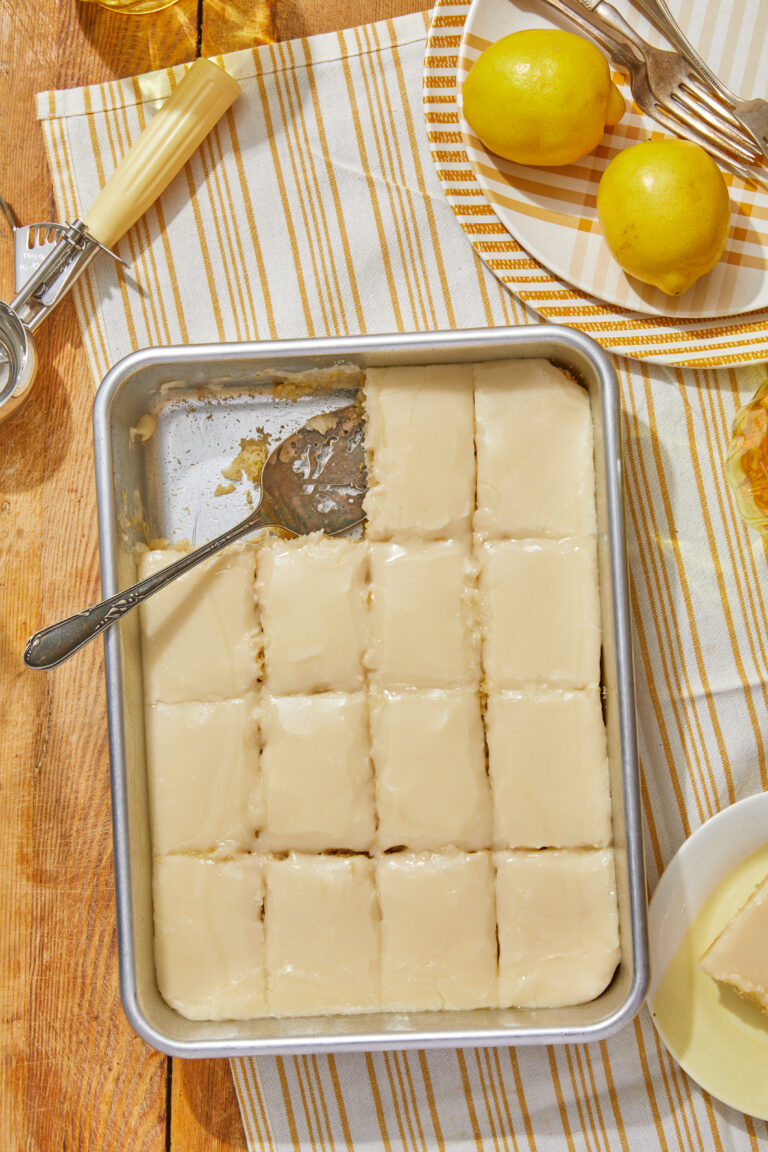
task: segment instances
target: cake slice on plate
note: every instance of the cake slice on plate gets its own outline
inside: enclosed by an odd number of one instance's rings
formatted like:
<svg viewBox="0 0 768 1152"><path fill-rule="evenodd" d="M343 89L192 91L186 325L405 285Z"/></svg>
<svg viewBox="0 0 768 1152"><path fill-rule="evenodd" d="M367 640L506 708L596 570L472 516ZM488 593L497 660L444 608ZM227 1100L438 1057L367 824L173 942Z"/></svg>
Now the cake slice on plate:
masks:
<svg viewBox="0 0 768 1152"><path fill-rule="evenodd" d="M747 901L733 917L699 960L699 968L708 975L732 987L742 996L751 1000L768 1015L768 875L756 887Z"/></svg>

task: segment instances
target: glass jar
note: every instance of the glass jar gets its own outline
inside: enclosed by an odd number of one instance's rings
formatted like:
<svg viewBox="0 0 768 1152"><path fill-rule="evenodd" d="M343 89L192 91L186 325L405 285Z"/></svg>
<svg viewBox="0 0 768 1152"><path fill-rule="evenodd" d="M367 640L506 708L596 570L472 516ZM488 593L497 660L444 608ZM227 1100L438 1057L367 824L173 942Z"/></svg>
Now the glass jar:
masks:
<svg viewBox="0 0 768 1152"><path fill-rule="evenodd" d="M746 522L762 534L768 537L768 378L749 402L737 413L732 426L732 436L725 465L726 477L734 493L740 513Z"/></svg>

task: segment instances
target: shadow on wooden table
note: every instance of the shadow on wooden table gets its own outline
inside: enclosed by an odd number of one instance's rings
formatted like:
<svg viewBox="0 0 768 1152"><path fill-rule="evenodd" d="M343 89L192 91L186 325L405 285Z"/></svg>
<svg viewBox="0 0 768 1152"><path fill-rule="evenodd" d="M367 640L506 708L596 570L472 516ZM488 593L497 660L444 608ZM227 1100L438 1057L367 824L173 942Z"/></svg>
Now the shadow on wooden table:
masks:
<svg viewBox="0 0 768 1152"><path fill-rule="evenodd" d="M106 10L96 3L78 4L77 13L81 29L90 46L108 67L111 74L127 76L192 60L198 55L212 56L269 42L275 38L274 19L275 0L204 0L199 9L197 0L179 0L174 4L154 14L128 15Z"/></svg>
<svg viewBox="0 0 768 1152"><path fill-rule="evenodd" d="M211 1148L229 1152L245 1152L247 1146L242 1126L234 1084L227 1060L177 1060L172 1060L170 1121L173 1141L172 1147L182 1150L187 1147L186 1126L193 1120L197 1126L191 1134L199 1141L199 1129L203 1128L211 1136Z"/></svg>
<svg viewBox="0 0 768 1152"><path fill-rule="evenodd" d="M2 430L3 447L0 468L0 486L5 493L9 494L32 490L54 476L67 457L69 440L72 433L71 422L71 405L68 392L73 383L64 380L56 369L45 363L46 342L42 331L36 341L38 349L38 372L29 397L24 406L5 421ZM92 389L89 379L82 386ZM0 517L4 514L0 504Z"/></svg>
<svg viewBox="0 0 768 1152"><path fill-rule="evenodd" d="M176 4L158 12L144 15L122 14L105 9L96 3L78 3L76 10L80 28L90 47L106 66L109 74L124 77L193 60L197 54L198 36L198 0L177 0Z"/></svg>

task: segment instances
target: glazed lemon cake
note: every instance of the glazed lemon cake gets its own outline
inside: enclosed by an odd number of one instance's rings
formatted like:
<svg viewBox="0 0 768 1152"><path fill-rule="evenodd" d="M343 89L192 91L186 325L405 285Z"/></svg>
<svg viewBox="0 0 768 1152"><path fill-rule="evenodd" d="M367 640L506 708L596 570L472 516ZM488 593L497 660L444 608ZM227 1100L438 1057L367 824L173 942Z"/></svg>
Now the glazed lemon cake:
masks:
<svg viewBox="0 0 768 1152"><path fill-rule="evenodd" d="M256 853L221 860L189 855L156 856L153 875L156 971L161 995L182 1015L193 1020L244 1019L265 1014L267 1010L263 913L264 901L264 863Z"/></svg>
<svg viewBox="0 0 768 1152"><path fill-rule="evenodd" d="M380 1008L380 918L376 893L373 861L365 856L340 857L292 853L286 858L266 861L266 972L268 1009L276 1015L358 1012Z"/></svg>
<svg viewBox="0 0 768 1152"><path fill-rule="evenodd" d="M381 921L381 1004L387 1010L454 1009L496 1005L498 1001L496 926L493 871L489 852L463 853L450 851L439 853L399 853L378 857L376 869Z"/></svg>
<svg viewBox="0 0 768 1152"><path fill-rule="evenodd" d="M492 805L486 766L484 730L479 696L472 687L401 692L372 689L369 695L371 745L376 789L377 845L382 852L407 845L412 850L436 850L451 844L469 851L485 848L491 843Z"/></svg>
<svg viewBox="0 0 768 1152"><path fill-rule="evenodd" d="M714 979L730 985L742 996L752 1001L768 1015L768 875L756 887L746 902L733 917L699 960L698 967Z"/></svg>
<svg viewBox="0 0 768 1152"><path fill-rule="evenodd" d="M610 845L612 832L607 745L600 698L596 689L581 692L541 690L532 692L490 692L487 699L486 718L489 774L494 796L494 844L498 847L523 848L571 847L600 847Z"/></svg>
<svg viewBox="0 0 768 1152"><path fill-rule="evenodd" d="M475 471L473 366L458 364L441 366L373 368L366 373L365 408L367 421L368 489L364 504L369 539L390 539L404 537L456 539L469 537L475 502Z"/></svg>
<svg viewBox="0 0 768 1152"><path fill-rule="evenodd" d="M199 565L140 605L145 701L168 703L239 698L255 686L260 668L260 644L259 623L254 596L255 548L248 543L232 547ZM142 553L138 563L139 580L152 575L184 554L171 548Z"/></svg>
<svg viewBox="0 0 768 1152"><path fill-rule="evenodd" d="M474 602L475 564L470 544L454 541L410 541L402 543L370 543L370 608L365 662L373 685L385 688L428 688L478 684L480 679L480 649Z"/></svg>
<svg viewBox="0 0 768 1152"><path fill-rule="evenodd" d="M532 1008L565 1006L594 999L608 985L620 958L613 853L611 849L578 851L565 849L536 852L506 852L496 854L496 909L499 937L499 1002Z"/></svg>
<svg viewBox="0 0 768 1152"><path fill-rule="evenodd" d="M473 528L481 537L558 538L591 536L596 532L594 482L593 432L589 397L585 390L546 360L486 362L475 366L475 393L477 465L477 501Z"/></svg>
<svg viewBox="0 0 768 1152"><path fill-rule="evenodd" d="M261 712L262 751L261 766L263 825L258 837L261 850L283 851L293 849L312 852L339 850L368 852L373 846L375 835L374 796L368 730L368 713L365 695L361 693L326 693L304 696L264 697Z"/></svg>
<svg viewBox="0 0 768 1152"><path fill-rule="evenodd" d="M588 393L546 361L503 361L490 364L369 369L362 390L369 478L364 539L273 539L228 549L142 606L147 759L154 871L155 952L160 991L177 1012L193 1019L569 1005L593 999L607 987L620 960L607 749L600 693L601 636L592 428ZM166 549L141 557L140 575L157 570L177 554Z"/></svg>
<svg viewBox="0 0 768 1152"><path fill-rule="evenodd" d="M255 692L238 699L207 702L194 701L151 705L145 709L145 725L152 842L156 854L201 852L216 856L228 856L256 848L256 830L262 824L258 729Z"/></svg>
<svg viewBox="0 0 768 1152"><path fill-rule="evenodd" d="M490 689L532 688L541 685L580 689L597 687L600 677L601 630L597 580L597 561L595 540L498 540L483 543L479 550L479 585L484 618L484 670Z"/></svg>
<svg viewBox="0 0 768 1152"><path fill-rule="evenodd" d="M275 695L329 691L355 691L363 688L365 682L363 660L367 597L367 550L364 544L350 540L313 537L288 542L275 540L265 543L258 552L256 594L260 615L266 659L266 689Z"/></svg>

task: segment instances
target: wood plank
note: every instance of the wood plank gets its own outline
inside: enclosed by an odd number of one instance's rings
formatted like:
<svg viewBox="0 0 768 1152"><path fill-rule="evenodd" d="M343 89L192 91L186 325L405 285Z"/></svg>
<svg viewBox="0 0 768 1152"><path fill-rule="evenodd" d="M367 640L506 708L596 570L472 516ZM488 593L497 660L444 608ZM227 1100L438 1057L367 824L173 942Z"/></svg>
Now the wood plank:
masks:
<svg viewBox="0 0 768 1152"><path fill-rule="evenodd" d="M203 0L201 53L205 56L213 56L236 50L254 47L259 44L272 42L275 38L275 16L274 11L277 0Z"/></svg>
<svg viewBox="0 0 768 1152"><path fill-rule="evenodd" d="M204 1060L190 1061L177 1059L172 1061L172 1074L170 1148L172 1152L247 1152L247 1144L241 1119L233 1079L227 1060Z"/></svg>
<svg viewBox="0 0 768 1152"><path fill-rule="evenodd" d="M101 648L95 645L53 674L25 672L19 654L30 631L98 597L98 564L90 437L91 386L80 347L73 339L77 324L70 305L64 304L39 339L43 366L28 407L4 426L0 495L4 526L0 543L0 617L3 622L0 673L5 748L14 752L4 763L0 805L0 918L12 930L2 933L2 1058L6 1073L0 1080L0 1147L12 1149L97 1149L118 1152L126 1147L157 1152L165 1146L165 1060L137 1039L125 1020L119 1003Z"/></svg>
<svg viewBox="0 0 768 1152"><path fill-rule="evenodd" d="M276 13L276 32L278 40L282 40L337 30L430 8L434 0L279 0Z"/></svg>
<svg viewBox="0 0 768 1152"><path fill-rule="evenodd" d="M141 16L132 16L105 9L96 3L74 3L70 0L66 5L74 14L75 31L89 48L87 58L83 52L66 53L65 87L74 86L133 75L195 59L198 35L198 0L177 0L176 4L157 13ZM48 7L52 0L41 0Z"/></svg>
<svg viewBox="0 0 768 1152"><path fill-rule="evenodd" d="M39 333L40 373L28 406L4 426L0 471L0 708L3 719L3 779L0 798L0 1009L3 1075L0 1079L0 1147L11 1150L52 1149L159 1152L165 1148L165 1059L145 1046L129 1028L119 1007L102 658L96 645L53 674L31 674L22 667L19 654L30 631L99 596L90 421L92 388L71 302L64 302ZM196 0L183 0L174 14L152 28L69 0L0 0L0 154L3 158L3 191L24 221L55 217L51 185L34 107L35 91L98 81L150 68L156 51L180 61L194 57L197 22L185 27L178 17L196 13ZM8 300L12 290L10 246L3 241L0 292Z"/></svg>

